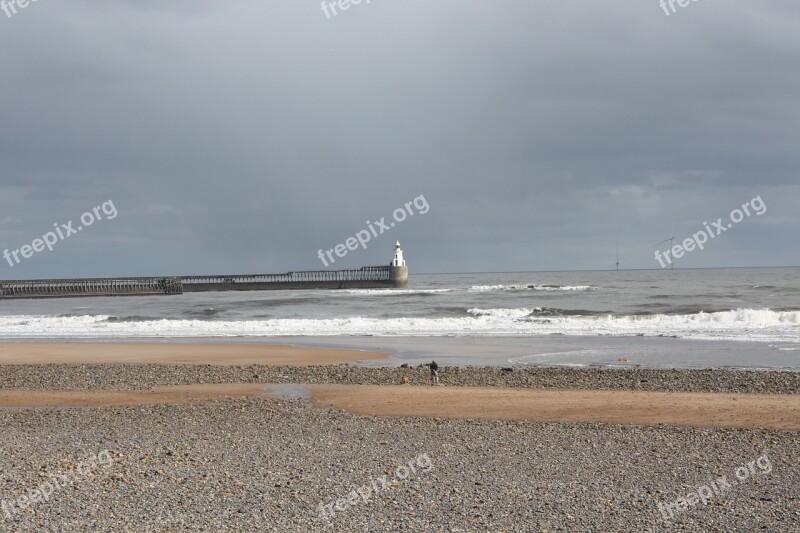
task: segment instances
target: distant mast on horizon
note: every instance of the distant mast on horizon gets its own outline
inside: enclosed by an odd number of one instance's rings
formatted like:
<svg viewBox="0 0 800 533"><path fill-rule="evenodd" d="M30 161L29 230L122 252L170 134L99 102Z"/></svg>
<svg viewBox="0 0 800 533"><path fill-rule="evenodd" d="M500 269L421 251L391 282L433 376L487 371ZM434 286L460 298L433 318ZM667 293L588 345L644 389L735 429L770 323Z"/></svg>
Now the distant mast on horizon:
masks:
<svg viewBox="0 0 800 533"><path fill-rule="evenodd" d="M675 241L674 232L674 225L671 231L671 237L667 238L662 241L655 244L654 246L659 246L669 241L670 245L670 251L674 246L674 239ZM670 259L669 256L667 259L670 265L670 269L672 270L674 269L674 265L676 261L674 258Z"/></svg>

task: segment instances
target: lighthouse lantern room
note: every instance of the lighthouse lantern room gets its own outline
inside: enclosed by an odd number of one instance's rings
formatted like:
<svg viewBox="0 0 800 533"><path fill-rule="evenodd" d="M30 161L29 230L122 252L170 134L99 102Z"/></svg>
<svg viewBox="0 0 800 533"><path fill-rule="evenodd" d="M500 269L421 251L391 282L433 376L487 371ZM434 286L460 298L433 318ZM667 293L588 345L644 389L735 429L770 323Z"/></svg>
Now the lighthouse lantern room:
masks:
<svg viewBox="0 0 800 533"><path fill-rule="evenodd" d="M395 251L394 258L389 266L398 267L403 267L407 265L403 257L403 251L398 240L395 246Z"/></svg>

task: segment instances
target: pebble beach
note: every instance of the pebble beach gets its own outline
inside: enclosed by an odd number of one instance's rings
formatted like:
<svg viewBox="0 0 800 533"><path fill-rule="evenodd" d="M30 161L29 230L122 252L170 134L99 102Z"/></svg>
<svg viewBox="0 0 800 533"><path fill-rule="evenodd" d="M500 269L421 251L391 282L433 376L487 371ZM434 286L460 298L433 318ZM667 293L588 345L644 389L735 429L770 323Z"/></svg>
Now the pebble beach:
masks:
<svg viewBox="0 0 800 533"><path fill-rule="evenodd" d="M93 364L89 365L48 364L44 365L5 365L0 376L0 389L39 389L140 390L158 386L215 383L337 384L360 385L398 385L407 377L410 384L427 384L429 380L428 368L423 365L410 368L393 367L369 368L344 364L320 366L224 365ZM455 386L598 390L632 390L674 392L744 393L761 394L800 394L800 372L777 372L734 370L662 370L640 369L618 370L561 368L530 368L519 370L490 367L479 368L443 367L439 373L442 384Z"/></svg>
<svg viewBox="0 0 800 533"><path fill-rule="evenodd" d="M500 532L737 531L800 531L800 439L795 431L602 424L364 416L316 407L306 399L269 398L234 398L192 404L86 408L0 409L0 498L6 502L0 517L0 531L496 531ZM140 390L160 385L257 382L400 385L404 376L425 381L426 368L364 368L348 365L294 367L259 365L53 365L3 365L0 389ZM679 391L797 394L800 374L787 372L645 370L446 368L440 373L444 386ZM702 502L669 511L668 505L723 476L735 482ZM51 493L22 508L19 498L38 490ZM111 459L102 464L87 459L103 452ZM51 491L46 486L67 478L70 482ZM757 459L770 465L769 471L752 466Z"/></svg>

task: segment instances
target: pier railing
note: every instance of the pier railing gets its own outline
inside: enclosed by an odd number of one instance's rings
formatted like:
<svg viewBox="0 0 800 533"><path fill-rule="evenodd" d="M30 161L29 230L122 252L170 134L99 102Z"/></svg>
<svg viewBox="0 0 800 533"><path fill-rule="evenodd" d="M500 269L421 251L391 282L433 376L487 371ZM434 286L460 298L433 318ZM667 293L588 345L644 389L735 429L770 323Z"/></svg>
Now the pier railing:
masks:
<svg viewBox="0 0 800 533"><path fill-rule="evenodd" d="M355 270L317 271L298 271L279 274L229 275L182 276L178 277L184 285L199 284L272 283L338 282L347 281L390 281L390 266L373 266L365 267Z"/></svg>
<svg viewBox="0 0 800 533"><path fill-rule="evenodd" d="M280 274L228 275L109 278L18 280L0 281L0 298L29 298L163 294L180 294L185 292L228 290L255 290L312 288L375 287L395 286L390 266L373 266L353 270L321 271L299 271Z"/></svg>
<svg viewBox="0 0 800 533"><path fill-rule="evenodd" d="M131 278L105 278L59 279L25 280L0 281L0 297L44 297L143 294L181 294L182 286L179 278L169 277L165 278L139 277Z"/></svg>

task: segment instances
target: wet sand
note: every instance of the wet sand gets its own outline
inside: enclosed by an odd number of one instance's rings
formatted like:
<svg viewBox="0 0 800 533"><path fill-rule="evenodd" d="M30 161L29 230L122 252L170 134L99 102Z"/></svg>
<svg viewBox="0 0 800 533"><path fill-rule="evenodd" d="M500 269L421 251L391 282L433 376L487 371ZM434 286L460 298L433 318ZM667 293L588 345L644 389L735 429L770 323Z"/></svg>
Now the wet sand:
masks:
<svg viewBox="0 0 800 533"><path fill-rule="evenodd" d="M361 415L404 417L569 422L726 428L800 430L800 395L713 394L709 393L673 393L630 391L526 390L498 388L347 385L297 385L290 388L293 396L308 390L316 407L328 407ZM206 384L158 387L148 391L0 390L0 408L61 407L89 407L195 403L221 399L269 396L278 397L286 394L287 386L241 384Z"/></svg>
<svg viewBox="0 0 800 533"><path fill-rule="evenodd" d="M261 396L265 395L265 386L257 384L202 384L200 385L191 385L158 387L148 391L116 391L112 390L96 391L52 390L0 390L0 408L44 408L126 406L197 403L230 398L240 398Z"/></svg>
<svg viewBox="0 0 800 533"><path fill-rule="evenodd" d="M380 416L405 416L443 418L573 422L652 425L659 424L678 426L728 428L754 428L800 430L800 395L773 395L582 390L533 390L462 387L394 387L378 386L312 385L310 389L315 404L319 407L329 407L363 415Z"/></svg>
<svg viewBox="0 0 800 533"><path fill-rule="evenodd" d="M759 428L800 430L800 395L705 391L588 390L566 386L554 388L518 388L507 384L488 387L465 383L460 386L421 386L424 369L404 369L404 378L413 385L390 385L348 380L348 373L357 369L340 365L372 358L388 358L387 354L354 350L296 347L267 344L193 343L4 343L0 345L0 364L10 369L35 362L38 366L36 382L9 384L0 389L0 408L136 406L143 405L194 403L246 397L281 396L289 385L320 407L329 407L361 415L377 416L603 423L729 428ZM271 381L269 375L244 372L235 379L248 382L224 382L212 375L195 378L183 383L140 383L140 379L111 380L113 385L102 390L84 386L74 379L53 383L50 368L59 375L71 367L87 375L99 372L94 381L106 382L115 368L139 368L135 365L150 365L148 374L162 375L168 368L185 369L190 374L199 367L222 370L239 365L261 365L261 369L283 367L312 372L333 368L338 378L329 382ZM446 381L474 372L454 369L441 374Z"/></svg>
<svg viewBox="0 0 800 533"><path fill-rule="evenodd" d="M184 364L237 365L258 364L296 366L344 364L367 360L383 360L389 357L387 353L369 352L361 350L310 348L269 344L209 343L93 343L0 343L0 365L47 364L159 364L167 365Z"/></svg>

